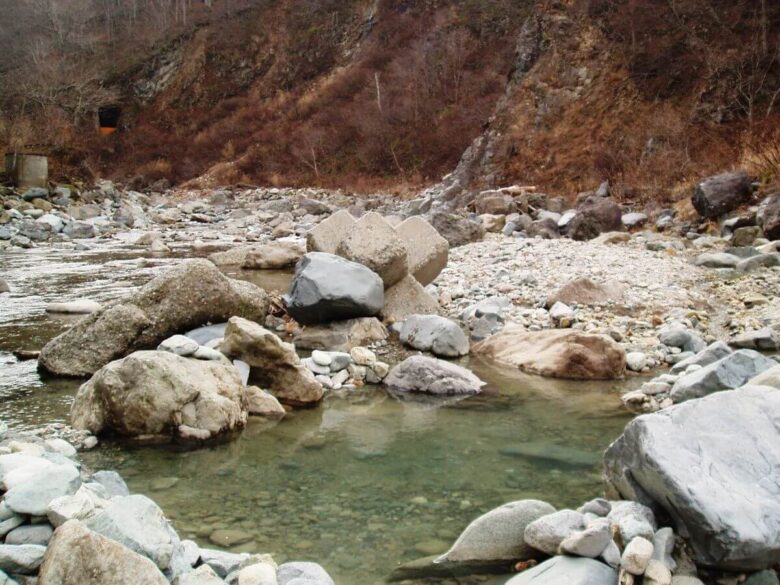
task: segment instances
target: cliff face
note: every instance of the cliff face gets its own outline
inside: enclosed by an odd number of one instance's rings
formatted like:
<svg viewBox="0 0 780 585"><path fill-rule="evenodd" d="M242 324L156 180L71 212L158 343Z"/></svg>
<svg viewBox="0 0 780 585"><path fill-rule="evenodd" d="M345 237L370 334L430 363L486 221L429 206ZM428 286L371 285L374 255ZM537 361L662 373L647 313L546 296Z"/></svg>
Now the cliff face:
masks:
<svg viewBox="0 0 780 585"><path fill-rule="evenodd" d="M780 5L766 0L416 0L268 0L242 3L231 11L202 8L187 26L180 25L150 45L139 46L130 35L99 48L117 56L100 81L100 89L122 106L121 130L109 139L96 139L91 111L57 120L63 170L129 180L140 186L160 180L203 186L240 182L411 190L430 185L446 197L464 199L481 188L518 182L568 196L609 179L618 194L637 201L669 199L680 187L700 175L740 165L771 181L780 160ZM5 114L14 121L25 115L41 125L37 135L52 127L50 106L37 116L18 106L23 91L0 100ZM0 129L4 143L13 145L16 123Z"/></svg>

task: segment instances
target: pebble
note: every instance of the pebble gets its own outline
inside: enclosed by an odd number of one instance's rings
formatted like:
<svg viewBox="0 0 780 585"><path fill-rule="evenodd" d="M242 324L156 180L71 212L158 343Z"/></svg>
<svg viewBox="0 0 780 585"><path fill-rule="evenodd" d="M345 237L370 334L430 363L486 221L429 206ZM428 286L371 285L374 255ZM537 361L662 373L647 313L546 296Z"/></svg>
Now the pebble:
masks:
<svg viewBox="0 0 780 585"><path fill-rule="evenodd" d="M648 540L642 537L635 537L628 544L622 554L620 567L629 573L638 576L642 575L645 571L653 555L653 544Z"/></svg>

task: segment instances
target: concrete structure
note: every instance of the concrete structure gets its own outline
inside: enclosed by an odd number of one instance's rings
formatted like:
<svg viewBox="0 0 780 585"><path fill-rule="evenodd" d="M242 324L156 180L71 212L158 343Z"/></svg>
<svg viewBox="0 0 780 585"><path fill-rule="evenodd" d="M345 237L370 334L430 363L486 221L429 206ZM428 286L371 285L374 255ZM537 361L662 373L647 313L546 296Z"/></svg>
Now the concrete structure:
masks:
<svg viewBox="0 0 780 585"><path fill-rule="evenodd" d="M6 154L5 163L6 174L11 178L15 186L21 189L27 189L35 187L47 188L48 178L48 157L41 155L17 153Z"/></svg>

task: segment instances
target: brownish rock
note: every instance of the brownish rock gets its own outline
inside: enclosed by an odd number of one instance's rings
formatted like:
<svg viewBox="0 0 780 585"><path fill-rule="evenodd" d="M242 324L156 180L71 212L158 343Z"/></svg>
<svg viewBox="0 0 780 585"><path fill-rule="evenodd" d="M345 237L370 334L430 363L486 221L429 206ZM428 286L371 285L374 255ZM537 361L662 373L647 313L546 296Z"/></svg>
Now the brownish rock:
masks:
<svg viewBox="0 0 780 585"><path fill-rule="evenodd" d="M603 283L596 283L585 277L572 280L547 298L546 307L552 307L557 301L569 305L592 305L606 303L612 301L620 301L628 287L624 284L616 281L607 281Z"/></svg>

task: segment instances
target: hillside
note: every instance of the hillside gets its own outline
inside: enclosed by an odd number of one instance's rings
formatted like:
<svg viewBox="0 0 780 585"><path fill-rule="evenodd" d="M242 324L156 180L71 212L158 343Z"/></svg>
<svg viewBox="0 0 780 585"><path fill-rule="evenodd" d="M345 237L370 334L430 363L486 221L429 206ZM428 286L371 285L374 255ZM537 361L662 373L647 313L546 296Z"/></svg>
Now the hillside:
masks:
<svg viewBox="0 0 780 585"><path fill-rule="evenodd" d="M673 198L676 189L703 174L743 165L766 181L773 180L780 158L780 6L773 2L738 0L583 0L579 1L455 0L296 0L173 2L170 14L153 1L118 2L101 13L90 0L69 3L67 11L51 0L50 29L31 26L39 20L19 17L0 25L0 36L24 37L2 69L0 148L46 150L55 160L57 173L85 178L110 177L140 188L158 182L212 187L225 184L306 185L406 192L433 185L457 167L457 171L439 187L463 190L522 182L569 197L608 178L620 196L640 202ZM122 107L119 132L105 139L96 134L96 109L110 102Z"/></svg>

